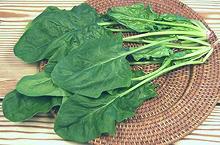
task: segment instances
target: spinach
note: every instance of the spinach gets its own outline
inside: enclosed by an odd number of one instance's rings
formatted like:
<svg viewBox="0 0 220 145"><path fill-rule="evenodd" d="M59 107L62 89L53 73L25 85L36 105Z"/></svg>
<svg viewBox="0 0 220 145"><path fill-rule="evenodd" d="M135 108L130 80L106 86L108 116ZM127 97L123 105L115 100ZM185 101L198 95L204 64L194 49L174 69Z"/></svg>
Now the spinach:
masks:
<svg viewBox="0 0 220 145"><path fill-rule="evenodd" d="M158 18L158 15L155 13L151 11L150 7L147 9L144 8L146 7L142 4L137 4L129 6L123 7L125 6L119 7L115 7L110 9L107 14L114 20L125 26L134 30L138 32L144 32L153 30L158 29L154 27L158 25L154 25L156 24L152 22ZM138 21L138 19L148 20L152 20L150 21Z"/></svg>
<svg viewBox="0 0 220 145"><path fill-rule="evenodd" d="M67 46L71 43L70 38L72 31L78 30L88 26L97 22L99 18L97 13L94 8L93 8L87 4L82 4L79 6L75 7L71 10L61 10L55 7L49 7L41 14L32 21L29 26L25 32L16 44L14 50L15 55L23 60L28 63L32 63L44 59L49 59L52 55L57 54L63 53L63 47Z"/></svg>
<svg viewBox="0 0 220 145"><path fill-rule="evenodd" d="M133 54L132 55L135 60L138 61L144 58L145 59L150 60L152 58L158 58L167 57L174 53L173 50L164 46L153 46L155 47L151 47L147 49L137 52ZM133 48L131 49L135 49L137 48Z"/></svg>
<svg viewBox="0 0 220 145"><path fill-rule="evenodd" d="M5 117L12 121L23 121L29 119L37 113L46 113L55 106L61 106L58 112L54 128L56 133L64 139L82 142L86 142L104 134L112 135L116 132L115 124L135 115L135 109L145 101L156 96L155 86L150 82L163 74L187 65L194 65L203 64L209 57L212 54L213 50L207 40L206 35L209 31L201 22L172 14L157 14L149 5L146 9L144 4L135 4L130 6L116 7L109 10L107 14L101 15L97 14L96 10L91 7L87 4L82 4L69 10L61 10L55 7L49 7L41 14L28 24L26 30L14 48L15 55L22 59L26 62L31 63L46 59L48 63L43 71L34 75L23 77L18 83L15 90L7 94L3 101L3 110ZM139 65L158 64L159 68L151 72L133 71L130 65ZM141 45L134 48L123 48L123 44L133 42ZM135 32L133 36L121 35L124 33Z"/></svg>
<svg viewBox="0 0 220 145"><path fill-rule="evenodd" d="M50 96L44 97L46 96L38 97L32 97L26 96L21 94L15 90L13 90L13 91L7 94L4 99L2 104L4 116L11 121L15 122L19 122L24 121L31 118L32 117L36 114L39 113L45 113L49 112L52 108L52 107L61 105L62 97L48 97Z"/></svg>
<svg viewBox="0 0 220 145"><path fill-rule="evenodd" d="M136 4L129 6L115 7L110 9L107 14L110 17L115 21L125 26L138 32L146 32L157 31L159 30L172 28L174 26L183 26L186 28L191 29L196 28L189 24L190 20L181 16L170 14L164 14L160 15L154 12L150 6L149 5L146 9L144 5L145 4Z"/></svg>
<svg viewBox="0 0 220 145"><path fill-rule="evenodd" d="M113 95L107 94L103 94L97 99L89 98L76 94L70 97L61 107L57 116L54 128L56 133L63 138L67 140L71 140L79 142L86 142L95 138L105 133L112 135L114 135L116 129L115 124L116 122L120 122L130 117L134 116L136 108L141 105L144 101L153 97L156 95L154 87L150 82L129 93L126 89L116 91L118 93Z"/></svg>
<svg viewBox="0 0 220 145"><path fill-rule="evenodd" d="M66 96L70 94L66 91L60 88L53 83L51 78L50 75L49 75L43 71L38 73L37 74L23 77L17 84L16 89L19 93L29 96L37 97L40 96Z"/></svg>
<svg viewBox="0 0 220 145"><path fill-rule="evenodd" d="M60 39L61 42L58 42L60 46L59 47L55 53L49 59L49 61L45 68L45 71L50 74L53 70L57 63L70 53L72 51L79 48L88 41L92 41L100 37L106 33L106 31L101 27L96 24L94 24L79 30L73 31L71 33L68 37L68 39Z"/></svg>
<svg viewBox="0 0 220 145"><path fill-rule="evenodd" d="M103 91L111 90L120 87L126 87L130 86L131 82L131 70L129 64L124 55L127 51L122 48L122 35L120 34L115 35L110 32L106 31L107 32L93 40L89 40L83 45L78 49L72 51L63 59L56 65L51 75L52 79L56 85L68 91L90 97L96 98L100 96Z"/></svg>

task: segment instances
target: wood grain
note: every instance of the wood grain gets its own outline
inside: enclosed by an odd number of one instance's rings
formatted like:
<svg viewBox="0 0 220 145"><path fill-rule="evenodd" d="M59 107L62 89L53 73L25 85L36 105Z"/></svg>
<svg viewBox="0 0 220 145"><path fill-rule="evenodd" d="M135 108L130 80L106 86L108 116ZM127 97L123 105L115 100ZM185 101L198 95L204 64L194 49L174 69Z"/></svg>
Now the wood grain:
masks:
<svg viewBox="0 0 220 145"><path fill-rule="evenodd" d="M3 115L1 105L0 108L0 144L15 145L36 145L41 143L43 144L47 144L52 143L56 145L77 145L76 143L64 141L54 133L53 128L54 118L53 118L48 114L41 114L35 117L28 121L21 123L16 123L10 122L6 119L5 119ZM197 145L198 143L204 145L220 144L220 106L216 106L211 115L207 118L203 124L202 124L195 130L192 133L176 143L174 144L177 145Z"/></svg>
<svg viewBox="0 0 220 145"><path fill-rule="evenodd" d="M24 63L13 55L13 47L24 31L25 27L28 23L30 21L40 13L48 6L57 6L62 9L69 9L73 6L83 2L83 0L27 0L23 1L17 0L0 0L0 99L9 91L13 89L17 81L23 76L37 72L37 66ZM3 117L2 109L0 105L0 145L37 145L41 144L64 145L74 145L75 143L64 141L56 135L53 130L53 125L54 119L46 115L40 115L24 123L14 123L10 122ZM183 139L175 143L175 145L215 145L220 144L220 106L216 106L216 107L212 114L207 118L205 122L189 135ZM220 38L220 0L181 0L186 4L192 8L205 18L206 21Z"/></svg>
<svg viewBox="0 0 220 145"><path fill-rule="evenodd" d="M77 145L77 143L69 142L65 141L58 136L57 136L53 130L54 118L47 114L40 114L25 122L21 123L14 123L7 120L3 115L1 103L0 101L0 145L4 144L5 145L37 145L42 144L63 145Z"/></svg>

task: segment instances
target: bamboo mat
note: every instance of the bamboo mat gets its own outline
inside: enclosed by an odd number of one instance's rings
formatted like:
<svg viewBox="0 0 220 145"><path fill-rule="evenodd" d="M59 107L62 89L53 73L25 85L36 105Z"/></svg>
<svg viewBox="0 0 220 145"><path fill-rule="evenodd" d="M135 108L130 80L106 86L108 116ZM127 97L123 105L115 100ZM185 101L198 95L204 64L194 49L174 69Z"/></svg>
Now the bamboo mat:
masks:
<svg viewBox="0 0 220 145"><path fill-rule="evenodd" d="M62 9L69 9L73 6L83 2L83 0L27 0L23 1L15 0L0 0L0 97L4 96L6 92L14 88L15 84L22 76L35 73L37 69L36 65L25 64L13 55L13 47L14 45L22 34L27 23L35 17L47 7L52 5L57 6ZM64 141L56 135L53 131L53 118L48 117L47 115L42 115L38 116L27 122L18 124L9 122L3 117L2 109L0 103L0 145L37 145L41 144L46 145L46 144L59 145L76 145L73 143ZM216 107L212 114L207 118L205 122L189 135L175 144L176 145L215 145L220 144L220 106L216 106ZM220 39L220 0L181 0L186 4L192 8L205 18L206 21L209 25L215 32Z"/></svg>

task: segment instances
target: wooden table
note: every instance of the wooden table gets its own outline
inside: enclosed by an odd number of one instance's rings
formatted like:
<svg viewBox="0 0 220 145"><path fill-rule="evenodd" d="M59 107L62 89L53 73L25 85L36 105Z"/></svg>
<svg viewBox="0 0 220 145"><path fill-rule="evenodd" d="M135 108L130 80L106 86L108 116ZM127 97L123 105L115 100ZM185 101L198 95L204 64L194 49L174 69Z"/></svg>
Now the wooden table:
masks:
<svg viewBox="0 0 220 145"><path fill-rule="evenodd" d="M34 65L28 65L17 59L13 54L13 47L16 42L23 32L26 24L41 12L45 7L50 5L57 6L62 9L70 9L73 5L77 5L84 0L25 0L21 1L17 0L0 0L0 96L4 96L4 94L14 87L16 83L22 76L35 73L37 71L37 67ZM2 110L0 105L0 145L37 145L41 144L62 145L76 145L73 143L64 141L55 134L53 130L53 119L45 115L40 115L37 117L35 117L29 121L24 123L12 123L6 120L3 116ZM175 143L175 145L215 145L220 144L220 106L217 105L210 116L206 120L206 121L190 134L181 140ZM206 20L210 27L215 31L220 39L220 0L181 0L186 4L202 15ZM1 99L4 97L0 97Z"/></svg>

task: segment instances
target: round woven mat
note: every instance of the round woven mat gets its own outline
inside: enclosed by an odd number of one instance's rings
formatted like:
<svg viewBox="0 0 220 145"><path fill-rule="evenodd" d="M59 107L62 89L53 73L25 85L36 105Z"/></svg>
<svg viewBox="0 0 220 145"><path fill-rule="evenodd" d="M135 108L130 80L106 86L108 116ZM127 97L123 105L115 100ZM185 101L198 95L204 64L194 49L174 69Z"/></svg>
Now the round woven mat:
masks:
<svg viewBox="0 0 220 145"><path fill-rule="evenodd" d="M220 66L219 62L220 54L220 44L215 44L213 53L206 64L193 66L187 66L167 74L154 81L155 83L159 84L158 92L158 96L150 101L146 101L137 111L136 116L121 123L117 124L117 134L113 137L109 136L105 136L95 139L89 143L97 145L104 144L127 144L125 145L134 144L147 145L170 144L182 138L191 132L206 119L209 114L211 113L219 98L218 89L220 85ZM87 3L96 8L98 12L103 13L113 6L119 6L128 5L139 2L152 5L153 9L157 12L162 13L173 13L185 16L186 17L200 20L205 23L203 19L195 12L184 4L176 0L88 0ZM216 36L212 31L209 37L210 43L214 44L217 40ZM141 66L140 68L146 71L152 70L156 66Z"/></svg>
<svg viewBox="0 0 220 145"><path fill-rule="evenodd" d="M219 60L220 57L219 44L217 48L217 45L213 54L207 64L195 66L189 66L172 72L162 77L155 81L160 86L157 91L159 96L154 99L146 102L137 110L136 116L124 122L117 125L117 134L113 137L102 137L90 142L93 144L139 144L143 145L164 144L168 144L178 140L188 134L198 126L211 113L219 98L218 94L220 69ZM114 6L119 6L128 5L139 2L142 2L146 4L151 4L156 12L163 13L173 13L185 16L186 17L200 20L204 22L202 18L198 14L181 2L174 0L88 0L88 3L102 13ZM210 42L213 43L216 41L216 37L213 31L210 37ZM150 67L142 67L145 69L153 69Z"/></svg>

